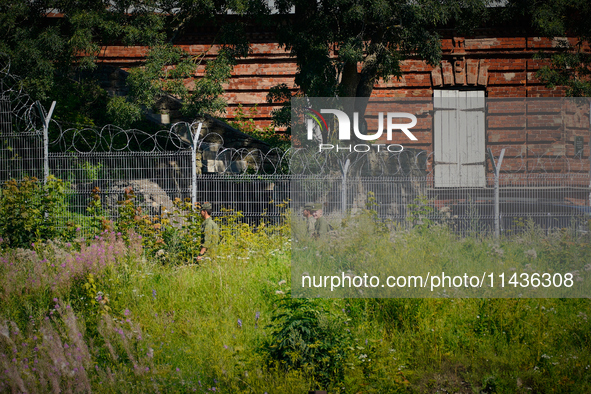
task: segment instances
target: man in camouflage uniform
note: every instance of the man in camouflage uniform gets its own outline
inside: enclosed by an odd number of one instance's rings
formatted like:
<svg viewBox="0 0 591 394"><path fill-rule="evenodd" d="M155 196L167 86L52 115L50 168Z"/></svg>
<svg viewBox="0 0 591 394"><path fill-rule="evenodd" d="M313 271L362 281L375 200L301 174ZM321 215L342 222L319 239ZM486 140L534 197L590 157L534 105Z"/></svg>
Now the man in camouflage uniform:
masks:
<svg viewBox="0 0 591 394"><path fill-rule="evenodd" d="M200 214L204 220L201 227L201 247L199 255L196 260L200 261L204 259L205 254L213 249L215 249L219 241L219 229L217 223L214 222L211 216L212 210L212 204L208 202L202 203Z"/></svg>
<svg viewBox="0 0 591 394"><path fill-rule="evenodd" d="M312 203L308 203L306 204L305 204L303 209L303 213L302 213L305 219L305 225L306 231L305 233L307 238L311 238L315 230L315 224L316 220L312 214L314 206Z"/></svg>
<svg viewBox="0 0 591 394"><path fill-rule="evenodd" d="M313 238L318 239L324 238L327 234L329 230L329 225L327 220L323 217L322 204L314 204L314 208L313 215L316 220L314 229Z"/></svg>

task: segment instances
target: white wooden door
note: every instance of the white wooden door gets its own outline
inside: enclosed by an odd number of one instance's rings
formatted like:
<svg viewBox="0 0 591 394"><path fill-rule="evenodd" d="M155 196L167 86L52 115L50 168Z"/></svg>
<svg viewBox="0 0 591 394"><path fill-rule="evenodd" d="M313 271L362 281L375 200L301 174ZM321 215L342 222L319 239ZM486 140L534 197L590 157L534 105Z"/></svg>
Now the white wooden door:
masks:
<svg viewBox="0 0 591 394"><path fill-rule="evenodd" d="M434 135L435 187L482 187L486 186L485 169L485 106L484 91L434 90Z"/></svg>

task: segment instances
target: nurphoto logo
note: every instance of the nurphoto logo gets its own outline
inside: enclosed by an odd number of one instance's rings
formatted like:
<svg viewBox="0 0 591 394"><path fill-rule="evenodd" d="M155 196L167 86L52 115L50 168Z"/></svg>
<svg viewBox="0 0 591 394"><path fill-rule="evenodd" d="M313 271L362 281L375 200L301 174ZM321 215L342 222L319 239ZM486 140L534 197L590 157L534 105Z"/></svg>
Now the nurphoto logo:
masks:
<svg viewBox="0 0 591 394"><path fill-rule="evenodd" d="M349 117L345 112L335 109L320 109L320 112L310 108L306 108L308 117L306 118L307 140L320 140L319 148L319 152L332 150L341 151L369 152L373 147L378 151L386 151L394 153L399 153L404 149L402 145L398 144L357 144L345 146L323 143L321 130L328 130L328 125L322 114L333 114L338 121L338 137L339 141L351 141L351 122ZM404 112L387 112L386 117L386 141L393 141L393 132L400 130L412 141L418 140L409 130L417 124L417 119L415 115ZM364 141L375 141L383 137L384 131L384 112L378 112L378 130L372 134L364 134L360 131L359 124L359 113L354 111L352 125L353 132L356 139ZM397 122L401 119L410 119L409 123L395 123L395 118Z"/></svg>

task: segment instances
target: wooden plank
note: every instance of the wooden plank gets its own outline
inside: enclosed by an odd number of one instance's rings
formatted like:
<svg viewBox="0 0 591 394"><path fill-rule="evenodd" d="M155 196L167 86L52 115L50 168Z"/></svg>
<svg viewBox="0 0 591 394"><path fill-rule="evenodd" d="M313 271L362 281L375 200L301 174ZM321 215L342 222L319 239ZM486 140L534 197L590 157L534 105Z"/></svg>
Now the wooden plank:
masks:
<svg viewBox="0 0 591 394"><path fill-rule="evenodd" d="M466 109L469 109L466 113L467 135L466 154L461 158L462 168L462 186L479 187L484 187L486 183L485 174L485 138L484 115L484 91L468 91L466 94ZM474 163L483 163L478 165Z"/></svg>
<svg viewBox="0 0 591 394"><path fill-rule="evenodd" d="M484 91L435 90L434 95L434 107L436 108L434 116L434 159L436 163L435 170L435 187L486 187L485 158L485 140Z"/></svg>

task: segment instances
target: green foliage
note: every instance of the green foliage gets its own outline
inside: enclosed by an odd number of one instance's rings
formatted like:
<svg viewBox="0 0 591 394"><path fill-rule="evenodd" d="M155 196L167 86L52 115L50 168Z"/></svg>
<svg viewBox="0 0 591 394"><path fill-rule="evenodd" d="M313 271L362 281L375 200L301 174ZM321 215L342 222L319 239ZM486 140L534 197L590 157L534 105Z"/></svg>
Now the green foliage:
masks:
<svg viewBox="0 0 591 394"><path fill-rule="evenodd" d="M106 107L106 112L111 121L115 124L125 129L130 128L132 124L140 120L142 116L142 113L140 107L130 102L125 98L120 96L116 96L110 99Z"/></svg>
<svg viewBox="0 0 591 394"><path fill-rule="evenodd" d="M435 222L432 220L432 216L435 210L431 205L429 200L426 196L422 195L415 198L413 203L408 204L407 220L411 223L413 227L418 229L419 232L424 232Z"/></svg>
<svg viewBox="0 0 591 394"><path fill-rule="evenodd" d="M381 78L385 80L402 77L401 62L409 58L417 56L431 64L439 64L442 55L441 40L437 29L453 22L459 24L462 31L468 31L486 18L486 0L477 0L465 2L442 2L434 0L423 0L410 2L334 0L313 3L307 0L284 0L276 3L280 15L284 16L286 21L277 31L279 43L295 58L298 68L295 78L295 85L300 89L299 93L314 97L370 97L376 82ZM274 113L278 124L289 124L286 95L291 94L280 84L269 94L268 101L284 102L284 108ZM345 110L365 114L367 100L358 100L354 107ZM290 15L294 7L295 13Z"/></svg>
<svg viewBox="0 0 591 394"><path fill-rule="evenodd" d="M162 234L164 245L159 257L160 261L171 264L186 263L193 263L199 254L201 247L201 224L203 220L200 214L199 206L193 206L190 201L184 200L176 199L173 203L172 212L168 212L164 217L162 221L164 228Z"/></svg>
<svg viewBox="0 0 591 394"><path fill-rule="evenodd" d="M1 194L0 203L0 234L4 240L8 242L11 247L29 247L37 240L46 240L65 234L66 229L60 229L58 225L65 215L66 209L66 193L69 185L51 175L44 184L35 177L27 177L20 181L12 179L5 184Z"/></svg>
<svg viewBox="0 0 591 394"><path fill-rule="evenodd" d="M223 97L224 89L223 85L229 80L235 61L234 57L238 52L223 47L215 58L206 62L204 76L196 81L194 89L190 90L185 83L186 79L194 76L197 68L205 59L205 53L200 56L192 56L179 47L168 44L151 47L145 64L141 67L133 68L127 81L130 87L130 92L127 100L114 98L109 105L109 110L114 120L128 119L128 124L139 117L142 107L153 108L159 98L168 95L181 99L183 103L182 112L187 116L193 117L199 114L222 115L227 104Z"/></svg>
<svg viewBox="0 0 591 394"><path fill-rule="evenodd" d="M586 97L591 96L591 56L585 48L591 37L591 29L589 23L591 16L591 5L585 0L553 0L545 2L539 2L532 4L532 15L533 25L543 34L554 39L558 37L576 37L574 43L567 40L557 39L557 50L550 53L539 53L536 57L540 59L549 59L552 64L540 68L536 75L551 88L561 86L565 87L567 96L578 97Z"/></svg>
<svg viewBox="0 0 591 394"><path fill-rule="evenodd" d="M223 86L229 79L236 61L229 51L221 49L215 59L208 61L205 67L205 73L204 77L198 80L195 85L195 89L183 105L183 112L187 115L193 115L206 113L214 115L219 115L225 113L226 101L222 96L224 92Z"/></svg>
<svg viewBox="0 0 591 394"><path fill-rule="evenodd" d="M0 253L0 336L0 350L11 357L0 374L0 392L11 392L21 376L27 392L46 392L39 370L57 372L61 389L80 388L87 378L87 392L194 392L265 393L300 394L320 387L335 393L482 392L589 392L591 384L586 367L591 363L591 304L588 299L553 299L531 298L489 299L444 298L428 299L291 299L291 244L288 231L268 225L247 226L236 216L225 222L225 235L217 256L197 267L177 264L161 264L158 256L145 253L138 235L127 240L112 231L70 243L49 241L35 244L35 250L5 249ZM381 239L375 247L398 253L397 265L425 263L435 259L467 267L481 261L488 265L501 258L508 267L530 264L533 269L552 267L558 272L587 272L591 251L588 235L575 237L568 232L521 234L499 240L460 238L435 226L427 233L397 231L395 246ZM77 370L59 367L58 359L68 360ZM39 361L34 372L30 368L35 357ZM535 248L537 257L525 252Z"/></svg>
<svg viewBox="0 0 591 394"><path fill-rule="evenodd" d="M1 22L4 28L0 37L0 51L7 54L11 59L13 72L17 71L22 78L24 87L36 99L45 100L51 97L55 91L66 85L76 87L70 81L74 71L92 71L96 69L96 58L102 46L118 41L122 42L126 45L139 44L153 45L163 40L164 18L162 14L154 11L159 6L156 1L135 1L119 0L111 2L108 8L101 2L87 2L42 0L34 2L17 2L3 1L0 5ZM57 12L63 15L59 18L47 18L48 12ZM85 57L78 57L80 53L85 53Z"/></svg>
<svg viewBox="0 0 591 394"><path fill-rule="evenodd" d="M195 71L196 67L191 56L181 48L168 44L152 47L149 52L144 66L132 69L127 80L130 87L130 91L129 95L132 102L137 105L152 107L157 99L162 96L168 94L182 98L186 98L189 93L187 88L182 81L191 76Z"/></svg>
<svg viewBox="0 0 591 394"><path fill-rule="evenodd" d="M271 125L262 129L257 126L254 120L258 112L258 107L256 105L248 109L248 114L246 114L241 104L239 105L235 115L234 121L229 123L231 126L236 128L242 132L268 144L271 148L279 148L284 151L291 147L291 143L287 134L282 134L275 132L275 127Z"/></svg>
<svg viewBox="0 0 591 394"><path fill-rule="evenodd" d="M301 369L311 372L320 388L328 388L330 384L337 385L343 382L348 349L351 341L350 330L346 330L347 320L343 315L325 310L322 301L302 298L291 298L291 294L287 294L280 299L271 320L270 338L262 349L268 356L270 364L277 363L285 369Z"/></svg>
<svg viewBox="0 0 591 394"><path fill-rule="evenodd" d="M88 206L86 210L90 218L89 225L89 230L92 235L97 235L105 231L112 230L112 226L110 222L106 218L106 214L102 206L100 195L100 190L98 186L92 190L91 195L91 199Z"/></svg>
<svg viewBox="0 0 591 394"><path fill-rule="evenodd" d="M587 97L591 96L591 82L588 81L591 74L591 55L583 50L584 42L580 42L574 47L567 45L562 46L561 52L550 55L551 66L543 66L538 71L536 76L546 83L546 87L553 88L560 86L566 87L566 95L572 97ZM541 59L548 57L542 53L536 57Z"/></svg>
<svg viewBox="0 0 591 394"><path fill-rule="evenodd" d="M266 99L269 104L280 104L281 108L273 110L272 115L274 124L279 127L286 127L286 134L291 135L291 99L292 95L291 91L287 85L284 83L271 87Z"/></svg>
<svg viewBox="0 0 591 394"><path fill-rule="evenodd" d="M142 207L136 205L136 196L132 188L129 187L124 190L124 200L118 202L118 211L119 215L115 224L115 229L127 239L137 233L142 240L142 244L147 254L151 256L164 245L164 241L162 237L162 225L159 217L153 217L144 213Z"/></svg>
<svg viewBox="0 0 591 394"><path fill-rule="evenodd" d="M185 101L183 110L188 117L200 113L223 114L226 104L222 97L223 85L228 79L236 58L248 54L248 43L242 21L216 28L216 39L222 47L215 59L207 62L204 78L199 80L193 92L188 92L185 79L192 77L206 55L192 57L174 44L179 34L187 28L209 23L219 15L225 15L231 8L241 15L264 13L265 7L262 2L222 1L213 3L206 0L189 2L150 0L116 0L109 2L90 2L41 0L33 2L14 2L4 1L0 3L0 21L4 28L0 34L0 53L6 54L11 64L10 72L19 76L23 87L35 99L41 100L47 107L53 99L59 102L53 117L67 124L91 126L112 123L127 128L137 124L145 107L152 108L160 95L169 94ZM97 81L103 71L96 62L101 49L112 44L128 46L141 45L152 47L144 66L132 68L127 83L130 88L129 98L110 97ZM62 14L59 18L48 17L49 12Z"/></svg>

